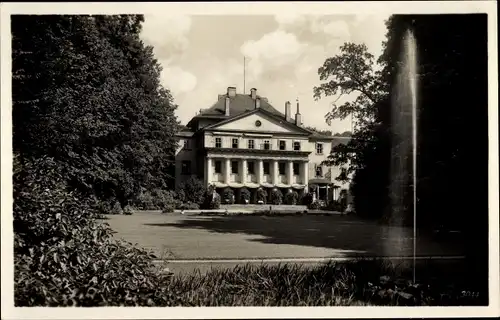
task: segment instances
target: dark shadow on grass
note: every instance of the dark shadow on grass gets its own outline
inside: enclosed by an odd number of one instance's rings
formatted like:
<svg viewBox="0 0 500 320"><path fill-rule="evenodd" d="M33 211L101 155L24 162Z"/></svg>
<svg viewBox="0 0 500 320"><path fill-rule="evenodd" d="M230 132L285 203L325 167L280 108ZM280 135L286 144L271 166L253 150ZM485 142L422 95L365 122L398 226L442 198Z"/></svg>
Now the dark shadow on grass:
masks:
<svg viewBox="0 0 500 320"><path fill-rule="evenodd" d="M182 217L177 223L149 224L144 225L171 227L186 229L203 229L218 233L235 233L264 236L263 238L250 240L264 243L308 246L340 250L363 256L413 256L413 249L412 230L403 228L383 226L372 222L365 222L351 216L283 216L279 217L263 216L219 216L215 217ZM459 242L450 243L433 241L427 235L417 236L417 256L440 256L461 255L462 251Z"/></svg>

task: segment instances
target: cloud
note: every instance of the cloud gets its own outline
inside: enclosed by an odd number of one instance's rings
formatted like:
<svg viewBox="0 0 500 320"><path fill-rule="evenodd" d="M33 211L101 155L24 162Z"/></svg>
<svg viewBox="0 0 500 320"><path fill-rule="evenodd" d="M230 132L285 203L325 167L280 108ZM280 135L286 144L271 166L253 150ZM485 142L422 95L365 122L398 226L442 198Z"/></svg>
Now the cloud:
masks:
<svg viewBox="0 0 500 320"><path fill-rule="evenodd" d="M346 22L341 20L331 21L326 21L319 19L315 19L311 21L310 28L311 32L316 33L322 33L341 39L346 40L350 38L349 26Z"/></svg>
<svg viewBox="0 0 500 320"><path fill-rule="evenodd" d="M300 13L290 12L286 12L275 15L274 17L276 21L281 27L285 27L291 25L303 24L307 20L307 16L299 14Z"/></svg>
<svg viewBox="0 0 500 320"><path fill-rule="evenodd" d="M192 91L196 87L197 83L197 77L190 73L177 66L164 66L161 75L161 81L163 85L171 91L174 95L178 95L184 93Z"/></svg>
<svg viewBox="0 0 500 320"><path fill-rule="evenodd" d="M189 40L187 35L191 28L191 17L183 15L168 16L152 14L154 15L145 15L145 20L141 36L148 45L154 46L155 55L159 58L170 58L174 55L183 53L189 47Z"/></svg>
<svg viewBox="0 0 500 320"><path fill-rule="evenodd" d="M301 56L304 51L306 46L302 43L298 41L297 37L293 34L278 29L270 33L263 35L260 39L247 41L241 47L241 53L249 59L248 64L250 72L249 76L258 77L264 70L269 71L275 70L288 65L294 62Z"/></svg>
<svg viewBox="0 0 500 320"><path fill-rule="evenodd" d="M310 15L300 15L296 13L285 13L276 15L274 17L279 26L279 29L300 34L304 34L312 40L311 35L315 35L320 34L337 37L346 40L350 37L349 26L344 20L338 16ZM322 37L318 39L322 41Z"/></svg>

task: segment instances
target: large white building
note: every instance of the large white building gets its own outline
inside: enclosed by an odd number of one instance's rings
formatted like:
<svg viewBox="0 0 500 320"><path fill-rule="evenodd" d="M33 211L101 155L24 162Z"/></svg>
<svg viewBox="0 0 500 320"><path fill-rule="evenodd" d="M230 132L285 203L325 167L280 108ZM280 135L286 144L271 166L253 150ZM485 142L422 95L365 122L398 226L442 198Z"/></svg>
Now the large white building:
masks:
<svg viewBox="0 0 500 320"><path fill-rule="evenodd" d="M328 201L337 197L339 188L348 188L335 180L339 173L339 168L326 167L320 163L330 154L332 145L346 142L347 138L322 135L304 128L298 102L293 116L291 102L286 102L282 113L269 104L267 99L258 95L256 89L251 89L251 94L238 94L235 87L228 87L226 94L219 95L214 105L207 109L203 109L188 122L187 128L177 134L180 142L176 154L176 188L189 177L193 175L203 180L205 185L215 185L219 193L226 187L234 188L236 195L241 188L245 187L253 193L260 187L268 189L280 188L284 194L293 188L300 193L309 191L309 187L314 184L318 186L316 193L319 199ZM311 109L301 112L315 112Z"/></svg>

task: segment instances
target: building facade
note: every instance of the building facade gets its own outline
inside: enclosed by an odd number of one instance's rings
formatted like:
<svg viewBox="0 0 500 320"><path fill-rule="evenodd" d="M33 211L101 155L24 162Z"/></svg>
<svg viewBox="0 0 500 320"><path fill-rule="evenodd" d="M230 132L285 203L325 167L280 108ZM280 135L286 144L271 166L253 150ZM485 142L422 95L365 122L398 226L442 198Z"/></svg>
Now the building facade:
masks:
<svg viewBox="0 0 500 320"><path fill-rule="evenodd" d="M286 101L283 114L269 104L267 99L258 95L256 89L251 89L251 94L238 94L235 87L228 87L226 94L219 95L214 105L207 109L203 109L188 122L186 129L178 133L179 144L176 154L176 189L190 176L195 176L203 180L205 186L214 185L219 193L226 187L232 188L236 194L243 188L247 188L253 195L258 188L272 189L279 188L283 194L295 189L299 194L309 192L312 185L316 185L315 194L318 199L328 201L336 198L340 188L347 188L347 184L341 184L335 180L339 173L339 168L326 167L322 163L330 153L332 145L346 142L347 138L321 135L304 128L298 100L294 116L292 113L292 104Z"/></svg>

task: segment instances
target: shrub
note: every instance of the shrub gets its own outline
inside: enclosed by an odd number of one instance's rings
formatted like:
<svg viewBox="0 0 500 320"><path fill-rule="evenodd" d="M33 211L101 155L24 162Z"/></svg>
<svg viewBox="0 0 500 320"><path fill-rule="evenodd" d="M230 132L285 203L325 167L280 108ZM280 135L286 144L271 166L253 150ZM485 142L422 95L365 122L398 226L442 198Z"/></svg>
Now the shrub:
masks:
<svg viewBox="0 0 500 320"><path fill-rule="evenodd" d="M215 209L213 210L220 209L221 202L221 198L219 194L217 193L216 192L213 201L210 202L210 206L209 209Z"/></svg>
<svg viewBox="0 0 500 320"><path fill-rule="evenodd" d="M285 203L288 205L296 205L298 200L298 193L295 191L293 190L289 192L285 195Z"/></svg>
<svg viewBox="0 0 500 320"><path fill-rule="evenodd" d="M304 195L301 200L301 204L304 205L309 206L313 201L313 195L312 193L308 193Z"/></svg>
<svg viewBox="0 0 500 320"><path fill-rule="evenodd" d="M283 197L282 192L278 189L276 188L271 191L270 198L271 203L275 205L279 205L283 203L282 202Z"/></svg>
<svg viewBox="0 0 500 320"><path fill-rule="evenodd" d="M165 284L164 280L156 271L151 261L149 253L113 239L111 230L107 224L95 220L100 215L94 198L86 197L68 188L65 180L67 175L63 169L64 165L49 158L43 158L33 161L26 161L22 167L15 162L13 215L14 221L14 298L16 306L55 306L148 305L160 303L158 299L161 286Z"/></svg>
<svg viewBox="0 0 500 320"><path fill-rule="evenodd" d="M117 201L115 201L110 213L111 214L117 215L122 214L123 214L123 210L119 202Z"/></svg>
<svg viewBox="0 0 500 320"><path fill-rule="evenodd" d="M167 205L162 208L162 213L170 213L174 212L176 207L172 204L171 205Z"/></svg>
<svg viewBox="0 0 500 320"><path fill-rule="evenodd" d="M340 202L336 200L332 200L328 205L327 209L331 211L336 211L341 212L342 210L342 208Z"/></svg>
<svg viewBox="0 0 500 320"><path fill-rule="evenodd" d="M180 189L176 192L176 197L175 197L180 203L184 203L186 200L186 198L184 190Z"/></svg>
<svg viewBox="0 0 500 320"><path fill-rule="evenodd" d="M307 205L308 209L315 210L319 210L321 207L321 205L319 201L313 201L315 202L311 202L308 206Z"/></svg>
<svg viewBox="0 0 500 320"><path fill-rule="evenodd" d="M246 204L250 202L251 195L250 191L246 188L242 188L240 191L240 202L244 204Z"/></svg>
<svg viewBox="0 0 500 320"><path fill-rule="evenodd" d="M131 215L133 214L133 210L131 206L129 205L127 205L123 210L123 214L126 215Z"/></svg>
<svg viewBox="0 0 500 320"><path fill-rule="evenodd" d="M201 207L196 203L189 202L182 204L180 207L180 209L185 210L197 210Z"/></svg>
<svg viewBox="0 0 500 320"><path fill-rule="evenodd" d="M225 204L234 204L235 201L234 196L234 191L230 188L228 187L223 190L222 198Z"/></svg>
<svg viewBox="0 0 500 320"><path fill-rule="evenodd" d="M204 196L204 201L201 207L203 209L220 209L221 199L220 195L216 192L215 191L215 187L213 186L209 186L206 191L205 195Z"/></svg>
<svg viewBox="0 0 500 320"><path fill-rule="evenodd" d="M255 197L256 199L255 203L259 203L261 200L262 204L266 204L268 195L266 190L262 188L259 188L256 192L256 193Z"/></svg>
<svg viewBox="0 0 500 320"><path fill-rule="evenodd" d="M189 202L196 203L199 205L203 204L206 191L203 181L193 176L182 183L178 188L183 191L184 197L183 202Z"/></svg>
<svg viewBox="0 0 500 320"><path fill-rule="evenodd" d="M159 210L168 205L174 204L176 195L175 192L168 190L155 189L150 191L143 189L137 198L133 203L136 208L142 210Z"/></svg>

